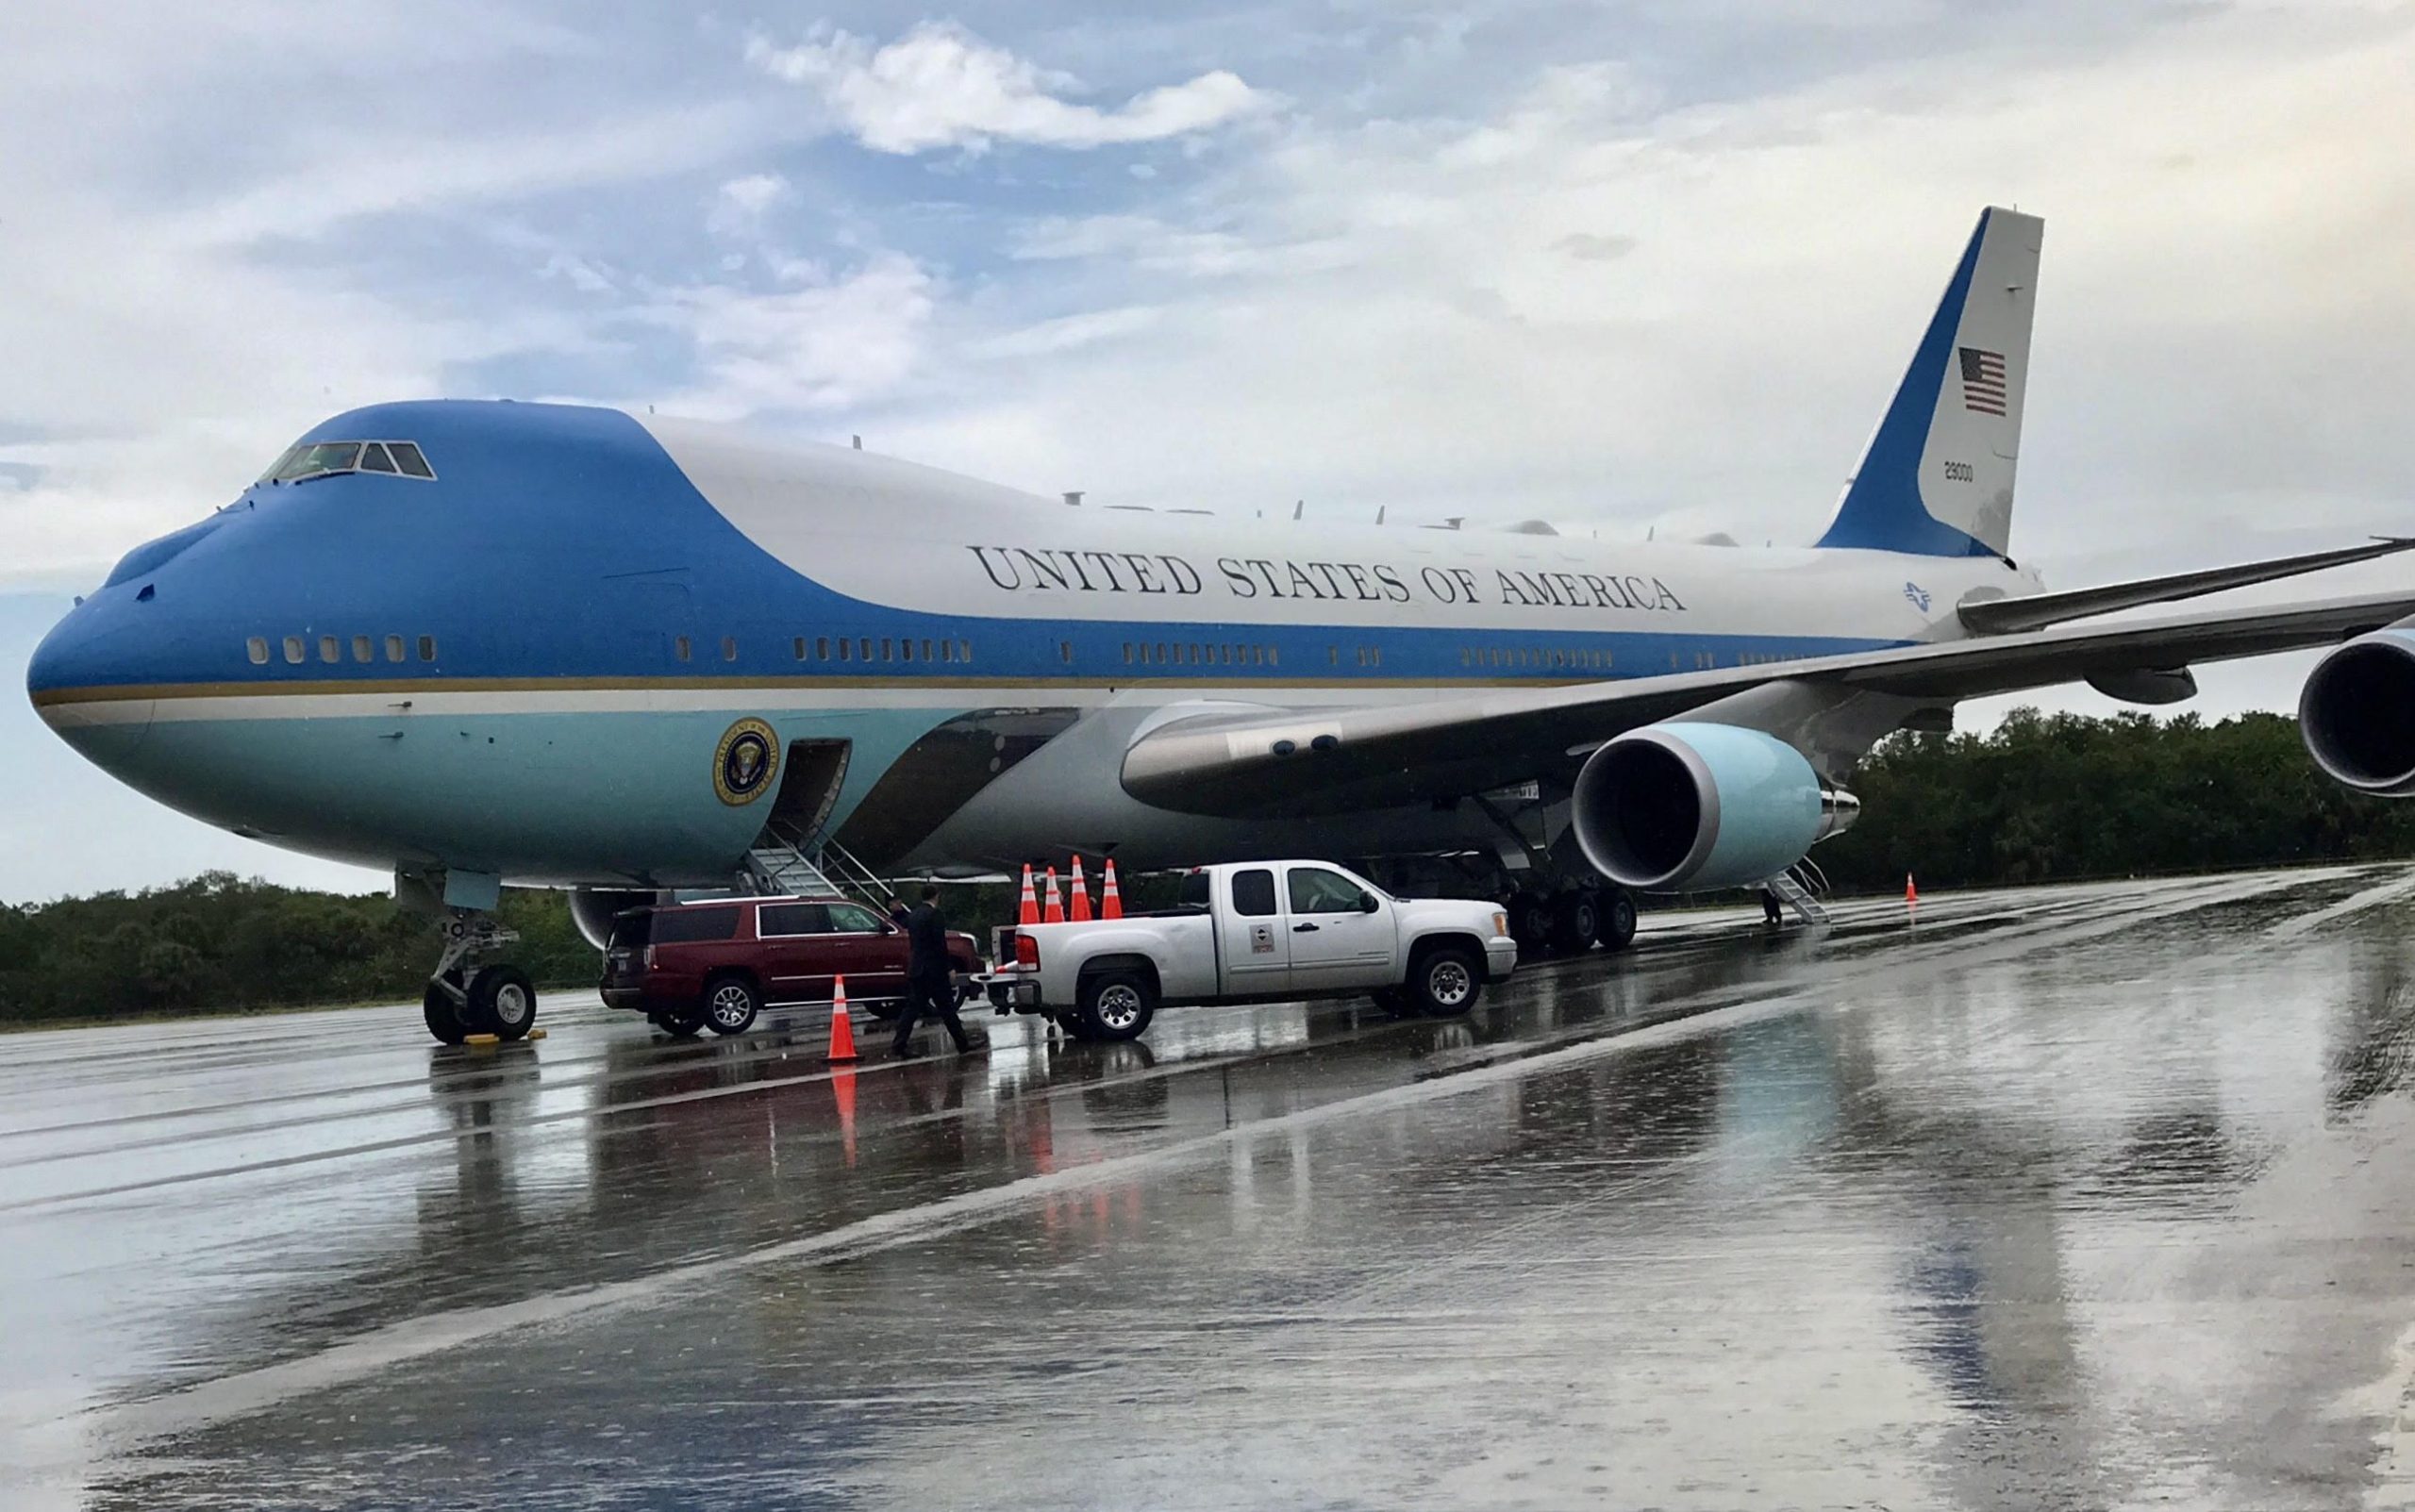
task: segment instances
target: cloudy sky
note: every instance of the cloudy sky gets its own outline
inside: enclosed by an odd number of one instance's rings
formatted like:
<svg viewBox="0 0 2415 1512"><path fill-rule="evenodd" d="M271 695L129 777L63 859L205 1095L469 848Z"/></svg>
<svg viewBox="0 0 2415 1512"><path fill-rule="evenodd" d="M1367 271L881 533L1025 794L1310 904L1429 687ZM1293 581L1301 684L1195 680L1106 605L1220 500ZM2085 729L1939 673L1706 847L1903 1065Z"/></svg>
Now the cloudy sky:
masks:
<svg viewBox="0 0 2415 1512"><path fill-rule="evenodd" d="M2407 410L2415 373L2415 8L2397 4L1972 7L1923 0L1194 4L1162 14L1033 0L924 11L861 3L685 11L612 0L18 3L0 56L0 651L10 666L121 551L222 504L307 424L362 401L430 394L583 398L840 439L1048 492L1237 509L1306 500L1328 517L1544 517L1606 537L1724 529L1750 540L1815 535L1981 205L2012 203L2049 221L2014 548L2064 586L2338 542L2415 525ZM0 701L0 900L166 880L209 864L299 880L376 883L174 820L82 767L12 697ZM2207 712L2290 703L2303 661L2208 675Z"/></svg>

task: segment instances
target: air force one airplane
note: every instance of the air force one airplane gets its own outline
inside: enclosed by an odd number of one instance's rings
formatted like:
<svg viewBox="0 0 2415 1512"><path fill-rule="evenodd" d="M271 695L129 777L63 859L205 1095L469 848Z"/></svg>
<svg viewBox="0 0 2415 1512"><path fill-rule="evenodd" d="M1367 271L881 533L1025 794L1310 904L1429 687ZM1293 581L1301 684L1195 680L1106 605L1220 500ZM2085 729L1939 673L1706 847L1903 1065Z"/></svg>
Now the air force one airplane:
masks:
<svg viewBox="0 0 2415 1512"><path fill-rule="evenodd" d="M2139 704L2189 697L2192 663L2341 642L2305 687L2303 731L2316 763L2353 789L2415 792L2415 591L2096 624L2091 617L2336 566L2415 545L2399 541L2057 593L2010 556L2010 525L2042 222L1995 208L1985 211L1824 533L1810 548L1587 541L1534 525L1497 531L1326 525L1064 503L850 449L791 444L602 409L493 401L379 404L325 421L210 518L132 550L38 648L27 682L42 717L90 760L170 806L249 838L395 872L397 897L441 921L448 942L426 996L431 1031L525 1033L536 1005L491 918L504 881L567 887L590 938L658 889L810 886L841 856L886 875L990 873L1038 856L1114 856L1127 870L1297 854L1483 865L1530 939L1622 945L1633 929L1632 893L1775 883L1857 811L1839 781L1889 731L1944 725L1957 699L2078 679Z"/></svg>

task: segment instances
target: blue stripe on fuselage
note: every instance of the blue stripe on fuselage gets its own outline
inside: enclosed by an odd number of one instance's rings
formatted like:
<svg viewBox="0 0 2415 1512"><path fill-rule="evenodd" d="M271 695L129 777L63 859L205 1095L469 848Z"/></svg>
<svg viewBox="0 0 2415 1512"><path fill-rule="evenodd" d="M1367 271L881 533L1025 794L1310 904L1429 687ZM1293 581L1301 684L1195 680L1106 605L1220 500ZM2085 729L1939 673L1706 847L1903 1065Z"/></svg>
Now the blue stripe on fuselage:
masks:
<svg viewBox="0 0 2415 1512"><path fill-rule="evenodd" d="M1610 631L1024 619L893 609L839 594L764 552L717 511L644 428L619 411L558 406L436 401L377 406L331 418L304 440L383 438L417 440L438 473L435 482L359 474L251 489L179 550L144 561L147 547L59 626L37 656L29 681L36 692L88 687L183 684L339 687L366 680L432 679L475 689L480 681L842 678L872 688L978 677L1033 684L1469 684L1636 676L1875 649L1904 641L1856 638ZM874 647L874 660L822 658L821 641ZM924 640L969 646L970 661L924 656ZM884 642L914 642L915 659L878 656ZM255 636L271 648L267 666L253 664L245 645ZM285 637L302 639L304 662L284 660ZM387 637L403 638L404 661L388 661ZM369 637L371 661L356 660L353 638ZM335 638L339 660L321 659L325 637ZM421 659L421 637L432 638L435 659ZM901 536L898 551L926 549Z"/></svg>

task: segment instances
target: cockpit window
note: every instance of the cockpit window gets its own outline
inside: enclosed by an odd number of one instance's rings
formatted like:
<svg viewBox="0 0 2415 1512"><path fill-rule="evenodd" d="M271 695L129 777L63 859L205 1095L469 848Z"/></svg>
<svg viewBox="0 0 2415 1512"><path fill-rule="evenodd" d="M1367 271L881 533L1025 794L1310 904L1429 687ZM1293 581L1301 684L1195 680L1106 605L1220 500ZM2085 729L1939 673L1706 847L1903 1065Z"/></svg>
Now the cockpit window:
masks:
<svg viewBox="0 0 2415 1512"><path fill-rule="evenodd" d="M291 448L259 480L265 482L294 483L342 473L364 472L433 480L435 475L420 448L411 441L327 441L302 443Z"/></svg>

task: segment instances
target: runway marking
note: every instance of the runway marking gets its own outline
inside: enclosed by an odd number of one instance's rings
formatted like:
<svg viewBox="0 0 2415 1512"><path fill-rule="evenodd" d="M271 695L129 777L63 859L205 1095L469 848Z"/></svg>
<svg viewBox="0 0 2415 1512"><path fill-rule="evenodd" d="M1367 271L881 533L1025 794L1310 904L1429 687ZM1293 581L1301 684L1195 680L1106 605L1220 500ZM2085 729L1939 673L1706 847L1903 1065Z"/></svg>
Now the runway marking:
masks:
<svg viewBox="0 0 2415 1512"><path fill-rule="evenodd" d="M1859 1003L1834 1001L1834 989L1914 967L1890 960L1844 974L1844 980L1787 989L1765 997L1608 1033L1589 1041L1357 1095L1147 1149L1042 1173L855 1221L836 1228L749 1251L686 1261L642 1277L401 1321L300 1357L206 1381L151 1398L74 1414L60 1421L87 1425L97 1437L137 1443L253 1414L294 1398L352 1384L399 1365L523 1328L554 1325L612 1310L690 1296L701 1282L783 1264L828 1265L976 1228L1024 1212L1034 1200L1203 1162L1241 1145L1291 1136L1341 1121L1398 1111L1690 1038L1752 1026L1818 1005L1832 1012L1857 1011ZM2304 884L2305 872L2187 887L2145 909L2117 907L2045 930L2057 941L2097 938L2151 918L2167 917ZM1998 939L1988 955L2023 954L2039 945L2038 931L2023 931L2021 939Z"/></svg>
<svg viewBox="0 0 2415 1512"><path fill-rule="evenodd" d="M2275 924L2265 931L2263 938L2268 940L2294 939L2340 919L2415 893L2415 868L2410 868L2393 880L2369 888L2324 908Z"/></svg>

